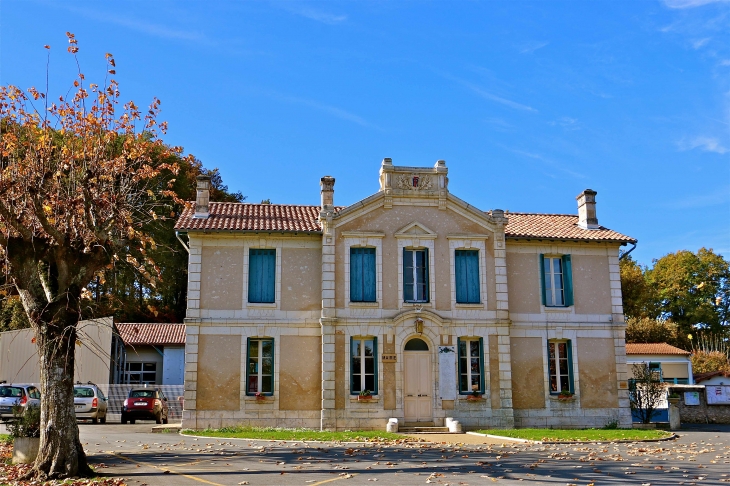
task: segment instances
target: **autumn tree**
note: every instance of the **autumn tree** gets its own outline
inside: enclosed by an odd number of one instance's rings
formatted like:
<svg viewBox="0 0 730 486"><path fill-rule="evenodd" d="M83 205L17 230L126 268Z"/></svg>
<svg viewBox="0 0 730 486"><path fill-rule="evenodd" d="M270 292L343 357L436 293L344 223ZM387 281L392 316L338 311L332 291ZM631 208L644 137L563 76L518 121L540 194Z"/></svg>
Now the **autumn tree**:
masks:
<svg viewBox="0 0 730 486"><path fill-rule="evenodd" d="M632 365L632 373L633 377L630 381L629 399L632 412L636 416L645 424L650 423L652 418L657 414L657 410L662 400L666 395L666 385L660 381L655 371L652 371L648 363L636 363Z"/></svg>
<svg viewBox="0 0 730 486"><path fill-rule="evenodd" d="M142 111L131 101L121 105L117 81L110 79L101 85L87 83L80 71L70 97L61 97L54 102L33 87L25 91L11 85L0 87L0 253L8 282L14 286L36 336L41 366L41 437L38 457L28 476L43 479L81 476L91 474L79 436L74 410L73 393L74 352L83 294L88 285L101 270L126 261L154 285L158 271L148 252L156 248L157 242L142 230L151 222L171 217L174 203L182 203L171 188L179 168L169 157L181 153L181 149L167 147L157 135L167 127L156 122L161 102L155 99L148 110ZM69 50L75 57L78 50L75 36L69 33ZM108 73L115 76L115 63L111 54L107 54Z"/></svg>
<svg viewBox="0 0 730 486"><path fill-rule="evenodd" d="M625 337L627 343L666 343L687 350L691 349L692 345L688 334L683 333L676 324L671 321L646 317L641 318L633 317L626 318L626 333Z"/></svg>

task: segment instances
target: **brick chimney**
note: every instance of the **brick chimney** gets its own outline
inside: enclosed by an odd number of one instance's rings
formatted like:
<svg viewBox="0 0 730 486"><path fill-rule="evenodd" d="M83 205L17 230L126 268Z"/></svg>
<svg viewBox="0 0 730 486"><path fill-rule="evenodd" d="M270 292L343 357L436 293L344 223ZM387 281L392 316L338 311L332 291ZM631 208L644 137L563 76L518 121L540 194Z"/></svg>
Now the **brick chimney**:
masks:
<svg viewBox="0 0 730 486"><path fill-rule="evenodd" d="M209 215L210 181L211 181L211 177L207 175L200 175L196 177L197 183L197 189L195 211L194 218L199 219L207 219Z"/></svg>
<svg viewBox="0 0 730 486"><path fill-rule="evenodd" d="M596 213L596 198L597 192L591 189L586 189L575 198L578 202L578 213L579 215L578 226L584 229L600 229Z"/></svg>
<svg viewBox="0 0 730 486"><path fill-rule="evenodd" d="M329 209L333 209L334 205L333 200L334 194L334 190L335 178L330 176L325 176L321 178L320 187L321 185L321 209L324 210Z"/></svg>

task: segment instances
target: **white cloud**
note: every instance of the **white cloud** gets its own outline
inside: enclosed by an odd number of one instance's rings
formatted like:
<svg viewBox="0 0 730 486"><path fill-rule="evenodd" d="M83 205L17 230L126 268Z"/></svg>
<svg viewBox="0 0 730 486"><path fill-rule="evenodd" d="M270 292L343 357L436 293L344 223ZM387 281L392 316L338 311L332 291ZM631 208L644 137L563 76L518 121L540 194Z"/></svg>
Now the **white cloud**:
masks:
<svg viewBox="0 0 730 486"><path fill-rule="evenodd" d="M579 130L581 128L577 119L569 117L561 117L556 120L548 122L549 125L554 126L559 126L567 130Z"/></svg>
<svg viewBox="0 0 730 486"><path fill-rule="evenodd" d="M722 154L728 153L730 150L723 145L717 138L703 136L699 136L689 140L683 139L678 142L679 149L683 151L692 150L698 148L704 151Z"/></svg>
<svg viewBox="0 0 730 486"><path fill-rule="evenodd" d="M698 7L714 3L726 3L730 2L730 0L664 0L664 3L667 7L675 9L681 9Z"/></svg>
<svg viewBox="0 0 730 486"><path fill-rule="evenodd" d="M585 179L587 177L585 175L571 170L556 162L549 158L545 157L540 154L533 153L518 149L513 149L508 147L504 147L508 150L516 154L536 160L541 162L552 169L562 172L573 177L581 179Z"/></svg>
<svg viewBox="0 0 730 486"><path fill-rule="evenodd" d="M699 39L692 41L692 45L694 49L699 49L710 41L710 40L709 36L705 38Z"/></svg>
<svg viewBox="0 0 730 486"><path fill-rule="evenodd" d="M371 123L357 115L335 106L330 105L314 100L292 96L272 91L268 91L264 93L275 99L291 103L303 105L323 112L338 118L358 124L365 127L380 129L378 126Z"/></svg>
<svg viewBox="0 0 730 486"><path fill-rule="evenodd" d="M726 186L716 191L708 194L694 195L674 200L666 206L673 209L681 209L696 208L720 205L730 202L730 186Z"/></svg>
<svg viewBox="0 0 730 486"><path fill-rule="evenodd" d="M442 76L458 83L485 99L502 104L511 108L524 111L537 112L535 108L495 95L484 90L480 87L472 83L445 73L441 73Z"/></svg>
<svg viewBox="0 0 730 486"><path fill-rule="evenodd" d="M540 49L547 46L550 42L544 41L540 42L532 42L525 45L520 49L520 53L525 54L531 54Z"/></svg>
<svg viewBox="0 0 730 486"><path fill-rule="evenodd" d="M326 12L305 6L300 6L293 4L279 4L291 13L302 16L311 20L331 25L334 25L346 21L348 17L343 14L339 15Z"/></svg>

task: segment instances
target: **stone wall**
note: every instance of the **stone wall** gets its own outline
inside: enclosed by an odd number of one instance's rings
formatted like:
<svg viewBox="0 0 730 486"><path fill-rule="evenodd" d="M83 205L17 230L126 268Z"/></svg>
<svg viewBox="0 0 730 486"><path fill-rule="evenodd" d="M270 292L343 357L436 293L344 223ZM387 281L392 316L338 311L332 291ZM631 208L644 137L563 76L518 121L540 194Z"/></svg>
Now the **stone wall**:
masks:
<svg viewBox="0 0 730 486"><path fill-rule="evenodd" d="M708 405L706 399L705 386L699 385L678 385L669 387L669 393L674 392L680 394L679 408L681 423L709 423L730 424L730 405ZM685 399L684 392L699 392L700 405L695 406L689 406L685 404Z"/></svg>

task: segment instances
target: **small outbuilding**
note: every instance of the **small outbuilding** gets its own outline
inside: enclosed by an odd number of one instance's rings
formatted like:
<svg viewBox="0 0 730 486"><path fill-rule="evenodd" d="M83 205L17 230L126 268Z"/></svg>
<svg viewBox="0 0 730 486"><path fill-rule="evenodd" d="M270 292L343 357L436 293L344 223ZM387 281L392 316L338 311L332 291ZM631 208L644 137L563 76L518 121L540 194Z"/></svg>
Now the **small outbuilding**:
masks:
<svg viewBox="0 0 730 486"><path fill-rule="evenodd" d="M690 385L694 384L692 377L692 366L690 358L690 352L665 343L626 343L626 362L629 369L630 376L632 364L647 363L652 370L658 374L661 381L666 383L677 384Z"/></svg>

